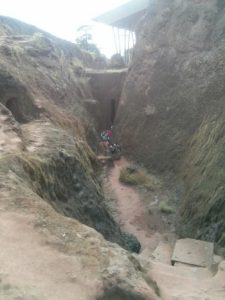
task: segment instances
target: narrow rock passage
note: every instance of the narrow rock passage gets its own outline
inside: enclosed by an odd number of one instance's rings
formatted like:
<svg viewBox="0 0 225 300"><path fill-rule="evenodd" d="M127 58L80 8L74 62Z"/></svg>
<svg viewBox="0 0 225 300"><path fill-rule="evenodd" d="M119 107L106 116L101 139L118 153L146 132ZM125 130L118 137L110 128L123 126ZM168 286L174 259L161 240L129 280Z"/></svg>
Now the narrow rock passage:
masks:
<svg viewBox="0 0 225 300"><path fill-rule="evenodd" d="M154 250L158 243L160 238L160 234L150 229L149 224L149 216L146 208L137 190L132 187L127 186L119 182L120 170L130 163L124 158L120 160L114 162L114 167L110 171L108 179L109 186L113 193L114 193L118 216L118 220L121 225L122 230L136 236L141 244L142 250L146 248Z"/></svg>
<svg viewBox="0 0 225 300"><path fill-rule="evenodd" d="M121 160L115 162L106 179L105 192L113 192L112 196L113 206L115 208L117 220L121 225L122 230L135 235L141 244L141 253L139 257L142 262L148 269L148 276L158 283L161 294L161 299L171 300L174 299L197 299L202 300L211 299L220 300L224 299L224 263L221 263L215 276L207 269L187 266L183 265L173 266L170 264L171 250L171 242L175 237L168 227L163 217L158 212L158 223L162 222L163 229L159 231L159 227L153 228L150 226L155 223L151 216L148 212L148 208L140 192L136 189L122 184L119 180L120 170L130 164L126 159L122 158ZM152 208L155 204L153 199L148 199Z"/></svg>

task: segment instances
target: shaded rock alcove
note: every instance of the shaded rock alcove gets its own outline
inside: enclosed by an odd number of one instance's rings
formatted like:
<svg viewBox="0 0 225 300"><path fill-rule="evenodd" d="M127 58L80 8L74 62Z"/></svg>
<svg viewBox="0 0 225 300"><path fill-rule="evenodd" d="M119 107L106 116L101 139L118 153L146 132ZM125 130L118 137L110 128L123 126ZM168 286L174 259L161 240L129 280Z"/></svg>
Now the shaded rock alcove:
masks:
<svg viewBox="0 0 225 300"><path fill-rule="evenodd" d="M21 82L14 77L5 70L0 70L0 102L10 111L17 122L21 123L25 123L32 119L38 118L39 112L37 107L34 103L34 101L31 96Z"/></svg>
<svg viewBox="0 0 225 300"><path fill-rule="evenodd" d="M87 75L90 79L89 81L91 86L94 99L96 99L98 104L98 109L94 116L95 117L97 126L99 131L109 128L113 124L119 104L123 86L127 73L127 69L121 69L115 70L87 70Z"/></svg>

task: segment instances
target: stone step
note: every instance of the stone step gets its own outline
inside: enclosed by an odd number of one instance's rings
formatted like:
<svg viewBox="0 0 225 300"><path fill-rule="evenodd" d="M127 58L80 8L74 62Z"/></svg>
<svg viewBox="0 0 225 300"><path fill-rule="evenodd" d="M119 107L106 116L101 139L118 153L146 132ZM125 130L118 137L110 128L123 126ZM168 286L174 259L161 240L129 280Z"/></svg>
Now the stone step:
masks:
<svg viewBox="0 0 225 300"><path fill-rule="evenodd" d="M154 251L151 255L151 256L154 261L158 261L166 264L171 265L171 258L173 250L172 246L167 242L162 242L161 240L158 245Z"/></svg>
<svg viewBox="0 0 225 300"><path fill-rule="evenodd" d="M169 278L180 278L180 280L189 280L194 281L208 278L212 278L213 276L212 272L208 269L206 268L202 268L195 266L188 266L182 265L178 266L174 266L159 262L155 261L151 261L150 264L150 270L151 274L153 272Z"/></svg>
<svg viewBox="0 0 225 300"><path fill-rule="evenodd" d="M110 160L113 158L110 156L99 155L98 157L97 155L97 159L100 160Z"/></svg>
<svg viewBox="0 0 225 300"><path fill-rule="evenodd" d="M211 273L209 269L201 267L186 265L187 266L181 265L177 266L167 265L159 262L151 261L149 264L148 272L147 273L149 277L157 282L159 287L161 291L162 299L175 300L224 300L225 291L224 287L225 279L225 261L222 261L219 265L218 270L216 274Z"/></svg>
<svg viewBox="0 0 225 300"><path fill-rule="evenodd" d="M172 264L180 263L189 265L194 266L202 267L206 267L210 268L213 263L214 245L214 244L209 242L198 240L186 238L187 239L181 239L176 241L176 242L171 260Z"/></svg>

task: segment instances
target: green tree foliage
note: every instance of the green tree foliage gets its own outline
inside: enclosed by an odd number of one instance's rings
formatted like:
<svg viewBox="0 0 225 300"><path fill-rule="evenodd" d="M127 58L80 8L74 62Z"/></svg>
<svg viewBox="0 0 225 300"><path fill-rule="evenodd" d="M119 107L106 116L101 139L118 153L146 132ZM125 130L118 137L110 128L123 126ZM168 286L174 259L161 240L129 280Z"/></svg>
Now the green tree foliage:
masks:
<svg viewBox="0 0 225 300"><path fill-rule="evenodd" d="M82 49L95 54L98 56L100 56L100 51L96 45L95 43L94 45L92 38L92 34L90 33L91 29L91 27L87 25L80 26L77 30L78 37L76 38L76 42L78 46Z"/></svg>

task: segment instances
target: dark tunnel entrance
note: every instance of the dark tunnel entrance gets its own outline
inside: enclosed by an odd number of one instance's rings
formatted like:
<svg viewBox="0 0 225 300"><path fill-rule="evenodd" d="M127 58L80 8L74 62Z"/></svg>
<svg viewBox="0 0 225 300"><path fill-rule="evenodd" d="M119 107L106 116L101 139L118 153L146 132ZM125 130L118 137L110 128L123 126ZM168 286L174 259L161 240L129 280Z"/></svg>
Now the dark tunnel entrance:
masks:
<svg viewBox="0 0 225 300"><path fill-rule="evenodd" d="M18 99L14 98L10 98L6 103L5 105L11 112L17 122L21 123L25 122L23 114L22 114Z"/></svg>

